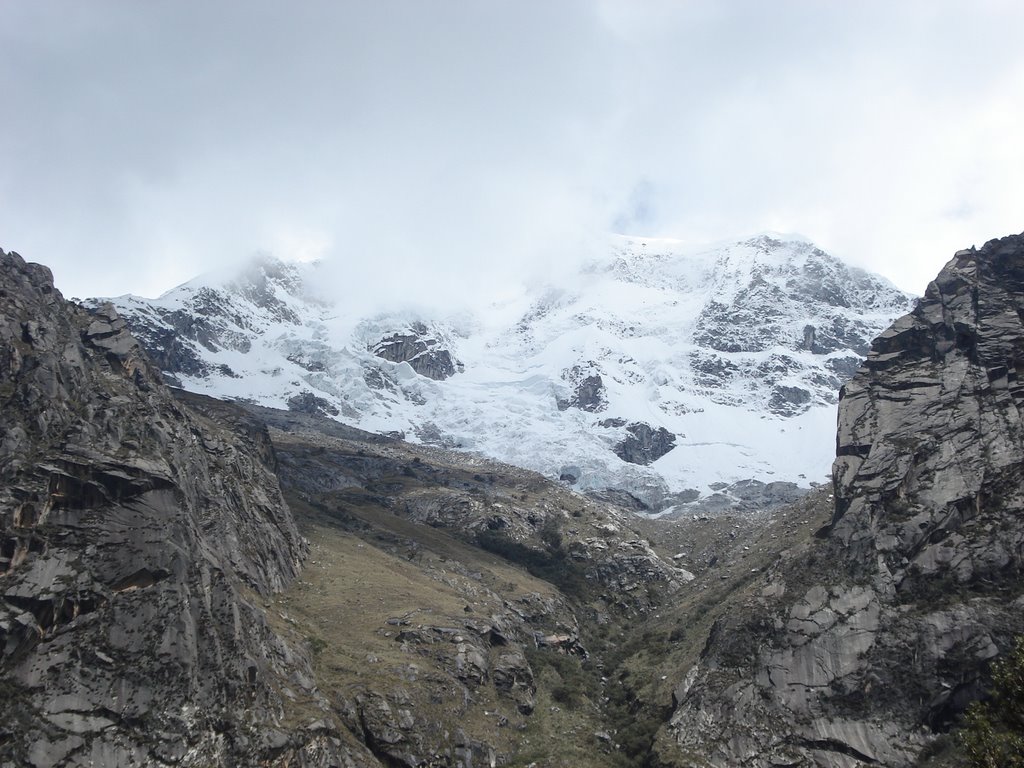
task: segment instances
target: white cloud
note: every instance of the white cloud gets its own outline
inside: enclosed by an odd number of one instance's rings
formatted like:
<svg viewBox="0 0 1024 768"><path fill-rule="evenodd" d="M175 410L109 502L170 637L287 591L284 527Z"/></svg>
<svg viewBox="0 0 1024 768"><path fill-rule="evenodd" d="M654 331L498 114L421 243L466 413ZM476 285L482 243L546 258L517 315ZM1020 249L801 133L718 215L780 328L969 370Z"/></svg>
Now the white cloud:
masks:
<svg viewBox="0 0 1024 768"><path fill-rule="evenodd" d="M566 268L594 235L615 225L699 242L770 228L801 231L835 252L918 291L957 248L1022 229L1022 153L1024 54L1017 42L1024 7L1008 2L674 2L440 2L252 4L69 2L0 5L0 90L6 97L0 130L0 245L52 265L68 293L158 292L206 268L255 250L334 258L353 301L428 295L443 303L486 294L530 273Z"/></svg>

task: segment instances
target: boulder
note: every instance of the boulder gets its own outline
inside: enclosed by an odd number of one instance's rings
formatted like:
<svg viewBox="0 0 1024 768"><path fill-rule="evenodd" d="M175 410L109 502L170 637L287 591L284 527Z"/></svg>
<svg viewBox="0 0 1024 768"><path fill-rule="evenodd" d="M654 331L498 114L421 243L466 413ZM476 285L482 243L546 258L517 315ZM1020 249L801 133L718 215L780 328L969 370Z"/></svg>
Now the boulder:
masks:
<svg viewBox="0 0 1024 768"><path fill-rule="evenodd" d="M464 368L430 331L425 324L417 322L411 324L407 330L383 338L371 347L371 351L378 357L397 363L407 362L416 373L434 380L445 380Z"/></svg>
<svg viewBox="0 0 1024 768"><path fill-rule="evenodd" d="M615 445L614 452L624 461L635 464L648 465L665 455L675 447L676 436L663 427L656 428L641 422L634 422L625 427L628 436Z"/></svg>

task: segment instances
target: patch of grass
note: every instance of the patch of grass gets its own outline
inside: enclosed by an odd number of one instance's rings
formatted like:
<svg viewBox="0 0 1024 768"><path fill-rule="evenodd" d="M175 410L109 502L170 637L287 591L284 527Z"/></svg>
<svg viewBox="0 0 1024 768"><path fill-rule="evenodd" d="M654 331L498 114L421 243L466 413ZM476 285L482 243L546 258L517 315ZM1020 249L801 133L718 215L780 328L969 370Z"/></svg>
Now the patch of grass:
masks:
<svg viewBox="0 0 1024 768"><path fill-rule="evenodd" d="M560 704L553 698L549 689L544 686L538 688L537 707L533 715L527 719L525 729L518 734L516 751L509 765L513 768L581 768L613 768L617 765L613 747L599 741L595 734L608 729L597 708L592 706L578 706L574 708Z"/></svg>
<svg viewBox="0 0 1024 768"><path fill-rule="evenodd" d="M469 617L477 620L505 611L504 602L528 593L552 594L554 588L516 565L460 539L455 532L423 525L369 504L346 506L346 520L341 525L321 497L316 507L290 495L288 499L312 548L300 578L287 590L268 603L268 616L273 626L300 646L308 646L319 690L332 702L351 702L367 691L409 698L401 706L426 725L424 733L454 732L460 728L506 755L537 755L521 765L567 766L610 765L607 761L587 760L593 732L602 728L596 708L585 705L594 678L580 678L579 662L573 657L563 679L554 673L538 682L537 706L529 718L519 713L513 699L499 694L489 682L463 687L454 676L455 644L440 639L437 643L398 642L397 637L405 626L388 624L388 619L407 621L412 626L462 627ZM314 708L289 714L297 722L307 722ZM417 541L418 555L410 560L403 542ZM575 708L555 699L554 687L562 687L557 696L578 702ZM523 745L524 733L529 733L529 744Z"/></svg>
<svg viewBox="0 0 1024 768"><path fill-rule="evenodd" d="M548 649L535 649L527 648L525 654L536 677L547 682L550 686L552 699L559 704L574 709L588 702L596 702L600 696L600 686L593 671L585 669L579 657Z"/></svg>
<svg viewBox="0 0 1024 768"><path fill-rule="evenodd" d="M562 547L560 533L557 539L559 547L545 549L533 548L513 539L501 531L485 529L478 532L476 536L476 542L480 547L524 568L532 575L555 586L568 596L584 601L590 597L592 590L580 565L570 558ZM549 533L546 540L555 541L554 534Z"/></svg>
<svg viewBox="0 0 1024 768"><path fill-rule="evenodd" d="M310 649L314 656L317 656L325 650L327 646L327 642L322 638L317 635L308 635L307 639Z"/></svg>
<svg viewBox="0 0 1024 768"><path fill-rule="evenodd" d="M1012 651L992 666L992 683L989 700L972 704L967 710L964 727L957 733L957 740L965 752L970 768L1024 768L1024 637L1020 637Z"/></svg>

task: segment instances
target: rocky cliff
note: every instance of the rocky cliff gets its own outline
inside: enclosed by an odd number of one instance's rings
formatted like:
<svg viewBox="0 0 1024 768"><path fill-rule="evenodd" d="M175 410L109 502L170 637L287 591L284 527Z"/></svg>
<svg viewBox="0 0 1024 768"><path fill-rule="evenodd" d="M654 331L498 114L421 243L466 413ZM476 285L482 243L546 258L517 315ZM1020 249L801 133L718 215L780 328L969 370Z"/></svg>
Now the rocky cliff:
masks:
<svg viewBox="0 0 1024 768"><path fill-rule="evenodd" d="M118 315L109 307L90 313L63 300L46 268L0 251L0 640L0 762L9 765L150 765L327 764L346 755L339 742L285 720L289 691L312 691L308 662L272 632L256 603L294 581L305 547L277 484L272 450L265 428L216 425L175 401Z"/></svg>
<svg viewBox="0 0 1024 768"><path fill-rule="evenodd" d="M1024 529L1022 391L1017 378L1024 364L1024 236L1012 236L955 254L914 309L877 338L864 365L841 391L832 519L815 540L787 552L743 591L731 613L717 621L698 662L680 675L668 734L672 747L701 754L714 766L818 765L823 766L911 765L983 690L987 665L1024 630L1024 583L1021 578Z"/></svg>

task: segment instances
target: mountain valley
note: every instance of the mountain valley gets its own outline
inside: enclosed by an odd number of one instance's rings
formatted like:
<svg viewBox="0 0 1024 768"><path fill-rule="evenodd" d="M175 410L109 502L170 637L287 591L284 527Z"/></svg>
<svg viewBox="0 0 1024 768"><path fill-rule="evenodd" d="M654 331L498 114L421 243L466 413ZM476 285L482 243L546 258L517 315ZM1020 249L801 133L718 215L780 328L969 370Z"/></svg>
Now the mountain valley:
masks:
<svg viewBox="0 0 1024 768"><path fill-rule="evenodd" d="M956 253L917 304L874 277L848 270L804 241L762 236L696 254L622 241L612 260L589 266L588 291L550 296L496 331L418 316L357 318L348 336L331 336L333 306L308 295L302 268L265 260L219 286L189 283L157 300L66 302L46 268L0 252L0 765L22 766L593 766L654 768L966 765L951 731L988 684L989 667L1024 632L1021 372L1024 362L1024 234ZM777 475L761 468L827 416L834 433L839 436L807 465L783 454ZM832 483L811 486L808 473L832 463ZM621 298L621 316L610 316L600 292ZM672 303L703 292L714 299L683 308ZM730 431L755 433L741 446Z"/></svg>

